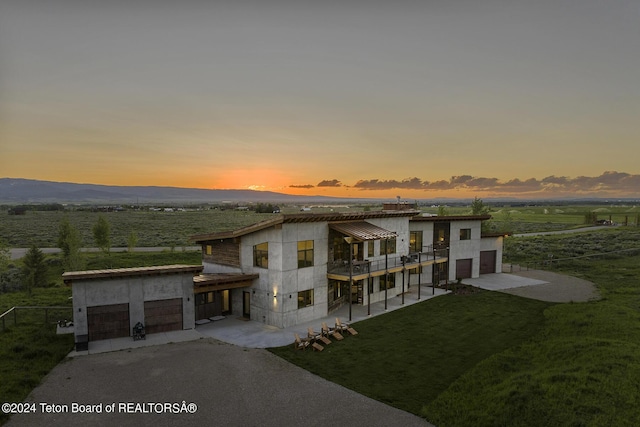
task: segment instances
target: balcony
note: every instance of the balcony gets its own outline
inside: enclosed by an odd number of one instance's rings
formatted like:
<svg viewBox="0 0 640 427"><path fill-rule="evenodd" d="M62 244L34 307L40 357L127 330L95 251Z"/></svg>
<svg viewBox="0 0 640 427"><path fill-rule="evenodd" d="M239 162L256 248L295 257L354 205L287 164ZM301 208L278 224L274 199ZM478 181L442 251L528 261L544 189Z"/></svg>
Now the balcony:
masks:
<svg viewBox="0 0 640 427"><path fill-rule="evenodd" d="M351 266L351 272L348 260L340 260L330 261L328 265L328 277L332 279L348 281L350 277L355 281L364 279L371 276L380 276L387 272L391 273L406 270L416 269L421 266L426 266L441 262L447 261L448 257L448 248L435 249L431 246L422 252L417 252L404 256L397 254L391 254L384 258L373 260L352 261Z"/></svg>

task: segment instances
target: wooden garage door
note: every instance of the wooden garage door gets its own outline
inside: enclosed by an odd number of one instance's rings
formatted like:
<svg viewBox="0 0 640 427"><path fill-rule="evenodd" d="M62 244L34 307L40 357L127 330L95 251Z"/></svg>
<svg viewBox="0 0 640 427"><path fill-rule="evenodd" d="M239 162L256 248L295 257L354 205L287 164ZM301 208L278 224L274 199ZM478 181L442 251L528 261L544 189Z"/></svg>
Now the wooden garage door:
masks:
<svg viewBox="0 0 640 427"><path fill-rule="evenodd" d="M497 251L494 250L490 251L480 251L480 274L486 274L495 273L496 269L496 261Z"/></svg>
<svg viewBox="0 0 640 427"><path fill-rule="evenodd" d="M151 301L144 301L145 323L145 330L146 334L178 330L183 330L182 298Z"/></svg>
<svg viewBox="0 0 640 427"><path fill-rule="evenodd" d="M89 341L94 341L122 337L126 337L130 336L129 325L129 304L123 304L107 305L101 306L87 307L87 316Z"/></svg>
<svg viewBox="0 0 640 427"><path fill-rule="evenodd" d="M458 259L456 262L456 279L460 279L471 278L472 272L472 259Z"/></svg>

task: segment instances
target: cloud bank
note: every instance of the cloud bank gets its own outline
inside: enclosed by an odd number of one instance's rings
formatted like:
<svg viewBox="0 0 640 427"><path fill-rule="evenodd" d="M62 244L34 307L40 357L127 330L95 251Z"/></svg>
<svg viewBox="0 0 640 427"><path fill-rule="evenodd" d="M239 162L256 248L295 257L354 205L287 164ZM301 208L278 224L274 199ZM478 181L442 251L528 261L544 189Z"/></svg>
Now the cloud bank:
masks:
<svg viewBox="0 0 640 427"><path fill-rule="evenodd" d="M428 192L461 191L483 193L490 196L517 196L540 197L565 196L569 195L578 196L619 196L623 195L634 197L640 195L640 176L622 172L612 171L607 171L596 177L580 176L576 177L558 176L553 175L540 179L533 178L523 179L515 178L505 181L489 177L476 177L469 175L453 176L447 180L426 181L415 177L398 180L367 179L357 181L353 186L346 186L336 179L321 181L317 187L347 187L364 191L378 191L399 189L410 190L418 190ZM313 188L313 186L291 186L297 188Z"/></svg>

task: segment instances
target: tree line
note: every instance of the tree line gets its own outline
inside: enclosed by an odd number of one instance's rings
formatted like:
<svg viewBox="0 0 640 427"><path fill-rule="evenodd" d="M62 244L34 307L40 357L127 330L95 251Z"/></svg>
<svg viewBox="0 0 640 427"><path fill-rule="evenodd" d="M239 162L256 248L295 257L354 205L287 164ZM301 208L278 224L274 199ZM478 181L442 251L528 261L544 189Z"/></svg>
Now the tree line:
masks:
<svg viewBox="0 0 640 427"><path fill-rule="evenodd" d="M11 262L9 246L0 240L0 291L4 292L21 289L26 290L30 297L33 288L47 286L48 267L44 253L33 243L22 259L22 265L18 267ZM86 260L82 250L82 242L81 235L78 229L72 225L67 216L60 223L58 232L57 247L61 249L61 259L64 271L80 271L86 269ZM111 225L104 216L100 215L92 229L94 241L96 245L104 255L110 255L111 247ZM128 237L128 247L130 251L135 247L138 237L133 231Z"/></svg>

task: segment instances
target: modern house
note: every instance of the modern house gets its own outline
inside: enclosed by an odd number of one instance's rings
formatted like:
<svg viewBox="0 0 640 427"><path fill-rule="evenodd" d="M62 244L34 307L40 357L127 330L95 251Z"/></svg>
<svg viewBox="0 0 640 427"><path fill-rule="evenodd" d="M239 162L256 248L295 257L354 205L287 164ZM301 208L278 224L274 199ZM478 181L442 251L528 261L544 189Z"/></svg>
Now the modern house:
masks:
<svg viewBox="0 0 640 427"><path fill-rule="evenodd" d="M325 317L343 304L368 304L397 296L414 284L437 284L501 271L502 235L482 236L480 224L491 216L421 216L420 212L401 205L389 205L386 210L354 213L286 214L236 230L195 236L193 240L202 247L203 274L194 278L195 310L196 320L233 313L257 321L282 328Z"/></svg>
<svg viewBox="0 0 640 427"><path fill-rule="evenodd" d="M501 271L503 235L482 235L481 224L491 216L425 216L405 204L390 204L380 211L345 213L306 213L278 215L266 220L240 229L192 237L202 247L202 265L177 265L69 272L63 273L63 281L72 286L75 334L77 349L84 349L89 341L131 336L133 327L139 322L151 333L195 328L196 324L230 314L282 328L326 317L344 304L365 305L386 300L402 294L412 286L447 282Z"/></svg>

